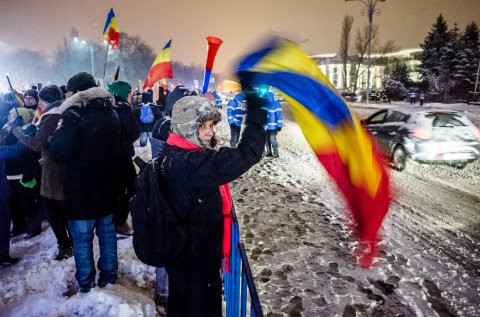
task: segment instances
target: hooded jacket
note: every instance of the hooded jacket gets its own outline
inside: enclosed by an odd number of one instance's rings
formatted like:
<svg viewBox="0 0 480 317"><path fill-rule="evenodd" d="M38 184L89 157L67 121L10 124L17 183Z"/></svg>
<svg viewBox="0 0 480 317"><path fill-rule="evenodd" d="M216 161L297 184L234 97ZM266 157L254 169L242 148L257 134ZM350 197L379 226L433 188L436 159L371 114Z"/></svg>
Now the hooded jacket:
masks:
<svg viewBox="0 0 480 317"><path fill-rule="evenodd" d="M241 126L243 121L243 115L246 111L242 108L241 104L243 100L243 95L241 94L236 94L233 100L229 101L227 109L227 113L228 121L229 125Z"/></svg>
<svg viewBox="0 0 480 317"><path fill-rule="evenodd" d="M267 118L267 124L265 125L265 129L269 131L273 131L278 130L282 128L282 110L281 106L278 102L274 100L274 96L273 93L269 92L266 95L267 101L266 110L268 111Z"/></svg>
<svg viewBox="0 0 480 317"><path fill-rule="evenodd" d="M53 159L64 163L66 168L63 186L64 190L67 219L74 220L82 220L97 219L114 213L118 206L117 197L119 150L121 129L120 122L114 110L114 99L105 89L96 87L76 93L68 99L59 107L51 111L61 115L59 126L50 139L50 148Z"/></svg>
<svg viewBox="0 0 480 317"><path fill-rule="evenodd" d="M239 177L260 160L266 139L266 133L263 127L266 115L264 109L252 110L247 117L247 124L241 140L237 148L222 147L218 151L210 149L196 150L191 150L179 147L175 142L171 142L172 133L162 154L163 159L160 163L160 182L164 186L167 198L171 204L173 210L189 232L190 242L187 247L185 260L166 268L171 281L175 286L182 298L188 298L187 307L171 307L172 311L185 310L185 315L194 316L212 316L216 313L217 296L219 303L221 294L221 286L215 287L217 279L219 284L219 272L221 265L223 228L222 197L219 187L232 181Z"/></svg>
<svg viewBox="0 0 480 317"><path fill-rule="evenodd" d="M139 138L140 134L140 127L128 103L122 99L116 96L116 103L114 109L120 121L121 125L121 135L120 156L124 159L130 159L135 153L133 145L133 142Z"/></svg>

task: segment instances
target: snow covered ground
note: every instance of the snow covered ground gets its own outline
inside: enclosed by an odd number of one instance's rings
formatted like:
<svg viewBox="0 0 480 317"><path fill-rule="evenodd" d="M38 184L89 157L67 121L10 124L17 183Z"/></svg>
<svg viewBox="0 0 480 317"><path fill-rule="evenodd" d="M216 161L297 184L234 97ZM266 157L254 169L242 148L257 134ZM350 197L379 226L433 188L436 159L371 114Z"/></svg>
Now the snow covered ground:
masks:
<svg viewBox="0 0 480 317"><path fill-rule="evenodd" d="M480 161L474 162L461 171L445 166L426 166L413 163L402 173L391 171L392 183L396 196L382 230L381 252L376 266L368 270L357 267L353 255L356 244L352 238L348 219L343 202L322 168L317 162L287 108L285 114L285 126L279 135L280 159L265 158L231 186L242 237L245 243L264 311L268 316L480 316L480 247ZM75 293L74 258L59 262L52 260L56 249L54 236L46 221L44 233L28 241L19 238L13 239L11 255L22 259L16 265L0 270L0 316L52 317L57 316L156 316L153 299L154 268L144 265L135 257L130 238L118 241L119 265L119 282L102 289L97 287L87 294ZM228 124L224 120L218 127L221 144L228 145L229 132ZM356 109L361 117L376 110L358 104ZM137 154L149 159L149 148L136 148ZM468 116L479 127L480 119L477 111ZM480 106L453 105L462 109L479 110Z"/></svg>

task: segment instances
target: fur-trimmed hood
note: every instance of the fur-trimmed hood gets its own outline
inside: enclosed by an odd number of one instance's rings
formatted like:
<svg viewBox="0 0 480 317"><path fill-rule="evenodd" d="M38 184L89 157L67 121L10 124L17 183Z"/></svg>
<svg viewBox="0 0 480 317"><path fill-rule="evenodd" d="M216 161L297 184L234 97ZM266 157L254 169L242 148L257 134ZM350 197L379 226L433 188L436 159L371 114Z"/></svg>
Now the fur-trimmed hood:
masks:
<svg viewBox="0 0 480 317"><path fill-rule="evenodd" d="M78 92L65 100L59 107L53 109L48 113L55 114L62 114L70 108L76 106L82 108L87 107L92 100L99 99L105 99L104 104L108 103L109 106L114 106L115 102L114 98L106 89L98 87L94 87L83 91Z"/></svg>

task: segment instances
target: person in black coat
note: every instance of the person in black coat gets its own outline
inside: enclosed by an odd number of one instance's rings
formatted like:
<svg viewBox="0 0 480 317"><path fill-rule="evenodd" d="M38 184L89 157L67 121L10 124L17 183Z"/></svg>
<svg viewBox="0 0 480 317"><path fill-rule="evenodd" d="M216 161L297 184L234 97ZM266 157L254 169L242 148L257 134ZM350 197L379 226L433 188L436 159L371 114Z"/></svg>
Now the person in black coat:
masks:
<svg viewBox="0 0 480 317"><path fill-rule="evenodd" d="M121 137L119 171L119 209L114 215L114 219L117 233L125 235L131 235L131 230L127 223L129 209L129 200L134 195L135 189L135 181L136 173L132 158L135 154L133 143L140 137L140 127L127 101L131 92L131 86L127 82L121 81L116 81L108 84L108 90L115 98L115 105L114 109L120 119L121 127Z"/></svg>
<svg viewBox="0 0 480 317"><path fill-rule="evenodd" d="M262 128L266 121L266 111L260 108L266 102L252 94L248 99L250 107L247 113L247 123L242 139L237 148L222 147L216 150L215 125L222 117L217 108L205 98L197 96L188 96L180 99L173 108L171 120L172 129L160 161L160 186L165 189L166 196L179 220L179 224L188 234L187 244L177 246L184 249L183 256L167 264L166 268L169 278L168 316L222 316L221 301L221 283L220 274L224 236L224 222L231 214L224 214L223 205L231 212L231 201L229 193L228 183L239 177L260 160L266 140L266 131Z"/></svg>
<svg viewBox="0 0 480 317"><path fill-rule="evenodd" d="M98 88L92 75L83 72L75 75L67 83L68 95L75 93L63 102L61 106L51 111L58 111L61 115L58 127L53 134L50 140L50 147L52 159L65 163L65 178L63 184L65 199L66 214L72 236L73 250L76 268L76 278L81 292L88 292L95 284L95 264L93 254L93 245L94 233L98 236L100 256L98 263L99 275L98 286L116 282L118 269L116 232L113 220L113 215L118 208L118 170L121 130L121 124L114 110L114 97L103 88Z"/></svg>

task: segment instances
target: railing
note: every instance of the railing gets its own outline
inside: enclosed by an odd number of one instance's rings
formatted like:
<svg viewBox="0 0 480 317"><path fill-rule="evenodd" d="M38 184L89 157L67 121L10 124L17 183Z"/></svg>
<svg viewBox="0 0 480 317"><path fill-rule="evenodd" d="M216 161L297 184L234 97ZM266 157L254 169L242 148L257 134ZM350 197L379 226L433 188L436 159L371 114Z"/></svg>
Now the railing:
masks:
<svg viewBox="0 0 480 317"><path fill-rule="evenodd" d="M243 243L240 242L240 235L238 223L235 212L232 211L232 234L231 245L232 243L230 264L231 272L225 272L223 277L224 281L224 296L226 304L226 317L246 317L248 312L251 317L264 317L253 278L248 260ZM248 299L250 304L249 313L247 310L247 305Z"/></svg>

